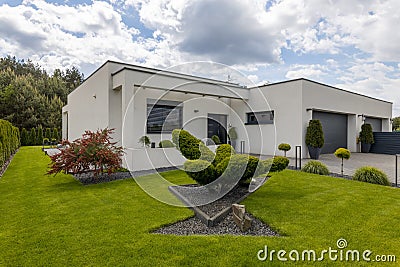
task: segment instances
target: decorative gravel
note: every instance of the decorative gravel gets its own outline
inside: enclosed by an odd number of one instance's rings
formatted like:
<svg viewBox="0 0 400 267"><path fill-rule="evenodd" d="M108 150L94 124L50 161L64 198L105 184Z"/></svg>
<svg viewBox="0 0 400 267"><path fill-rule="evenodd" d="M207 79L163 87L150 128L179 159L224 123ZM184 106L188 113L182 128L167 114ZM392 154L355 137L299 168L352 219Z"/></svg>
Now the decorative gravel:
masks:
<svg viewBox="0 0 400 267"><path fill-rule="evenodd" d="M129 178L152 174L154 173L168 171L177 169L177 167L166 167L164 168L160 168L149 170L130 172L118 172L110 174L111 175L106 174L95 176L94 177L92 173L81 174L77 175L74 175L75 179L82 183L84 185L96 184L101 183L109 182L117 180L127 179Z"/></svg>
<svg viewBox="0 0 400 267"><path fill-rule="evenodd" d="M238 186L231 191L223 197L209 204L200 206L198 208L200 209L209 216L211 217L215 215L226 208L231 206L233 203L237 203L238 200L243 197L247 194L249 193L247 189L247 187L242 186Z"/></svg>
<svg viewBox="0 0 400 267"><path fill-rule="evenodd" d="M192 235L227 235L250 236L279 236L279 234L271 229L268 225L264 223L250 214L246 213L249 217L253 219L251 227L246 232L242 232L233 220L233 216L231 212L225 219L215 226L211 227L208 227L197 218L193 217L158 229L152 232L158 234L185 235L183 236Z"/></svg>

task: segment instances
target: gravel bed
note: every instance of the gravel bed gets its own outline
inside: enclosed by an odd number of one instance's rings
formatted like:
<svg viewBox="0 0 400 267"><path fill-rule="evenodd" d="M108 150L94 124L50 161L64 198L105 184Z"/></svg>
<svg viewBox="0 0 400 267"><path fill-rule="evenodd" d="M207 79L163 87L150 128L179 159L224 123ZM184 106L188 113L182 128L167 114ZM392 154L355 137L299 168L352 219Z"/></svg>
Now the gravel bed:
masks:
<svg viewBox="0 0 400 267"><path fill-rule="evenodd" d="M159 172L174 170L179 169L176 167L166 167L164 168L160 168L149 170L130 172L119 172L113 173L109 175L107 174L99 175L96 177L91 173L82 174L76 175L74 175L75 179L82 183L84 185L86 185L102 183L125 179L147 175Z"/></svg>
<svg viewBox="0 0 400 267"><path fill-rule="evenodd" d="M94 177L92 173L81 174L77 175L74 175L75 179L82 183L84 185L96 184L101 183L108 182L130 178L132 178L132 176L130 172L116 172L116 173L109 174L111 175L106 174L95 176Z"/></svg>
<svg viewBox="0 0 400 267"><path fill-rule="evenodd" d="M246 213L249 217L253 219L251 227L246 232L242 232L233 220L233 216L231 212L225 219L215 226L212 227L208 227L197 218L193 217L158 229L152 232L158 234L164 234L181 235L185 236L190 235L228 235L251 236L279 236L279 234L271 229L268 225L259 220L248 213Z"/></svg>
<svg viewBox="0 0 400 267"><path fill-rule="evenodd" d="M231 191L223 197L211 203L206 205L198 206L199 210L200 209L209 216L211 217L215 215L226 208L231 206L233 203L237 203L238 200L244 196L249 193L247 187L243 186L238 186Z"/></svg>

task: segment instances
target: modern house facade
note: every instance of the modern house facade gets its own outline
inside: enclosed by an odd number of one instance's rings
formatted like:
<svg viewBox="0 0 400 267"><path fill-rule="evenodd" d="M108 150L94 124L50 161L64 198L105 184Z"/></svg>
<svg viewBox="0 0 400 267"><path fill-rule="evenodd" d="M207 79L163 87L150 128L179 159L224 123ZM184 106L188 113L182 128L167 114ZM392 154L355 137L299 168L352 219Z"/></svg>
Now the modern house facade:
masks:
<svg viewBox="0 0 400 267"><path fill-rule="evenodd" d="M372 123L374 131L391 131L392 103L340 89L306 79L298 79L249 88L232 83L111 61L107 61L92 74L76 89L68 97L68 103L63 109L63 138L73 140L80 137L85 130L94 130L106 128L115 128L114 139L124 146L126 152L125 165L132 170L140 170L182 164L184 160L176 149L143 148L138 141L140 137L145 135L157 144L162 140L171 139L171 131L176 128L183 128L202 140L217 134L223 143L228 140L226 131L233 126L237 131L236 150L245 153L275 155L278 143L288 143L293 147L302 146L302 157L309 157L305 142L306 128L310 119L319 119L322 123L325 136L325 144L321 153L332 153L337 147L346 147L353 152L358 152L357 137L363 122ZM295 152L293 148L287 155L293 157Z"/></svg>

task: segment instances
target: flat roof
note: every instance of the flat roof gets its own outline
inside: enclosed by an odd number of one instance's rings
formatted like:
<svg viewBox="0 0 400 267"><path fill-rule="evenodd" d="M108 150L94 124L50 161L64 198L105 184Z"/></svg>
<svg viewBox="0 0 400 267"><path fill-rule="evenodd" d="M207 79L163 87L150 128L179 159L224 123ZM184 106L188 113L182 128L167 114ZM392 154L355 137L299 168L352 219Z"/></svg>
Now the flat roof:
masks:
<svg viewBox="0 0 400 267"><path fill-rule="evenodd" d="M85 79L84 82L88 79L104 66L108 63L112 63L119 64L125 66L110 75L113 76L124 70L135 70L148 73L155 74L160 74L168 76L189 78L192 79L204 81L207 83L220 84L235 87L242 89L252 89L285 83L293 82L298 81L306 81L334 89L364 97L383 102L393 104L393 102L388 101L365 95L347 90L305 78L300 78L271 83L259 86L250 87L241 86L238 84L228 82L215 79L208 78L202 77L186 74L165 70L141 66L133 64L120 62L111 60L108 60L98 68Z"/></svg>
<svg viewBox="0 0 400 267"><path fill-rule="evenodd" d="M181 73L165 70L147 67L137 65L133 64L120 62L112 60L108 60L104 63L88 76L84 81L85 81L95 74L99 70L103 67L108 63L112 63L122 65L124 67L110 74L113 76L124 70L135 70L148 73L155 74L159 74L167 76L180 77L203 81L207 83L218 84L235 87L242 89L249 89L245 86L242 86L238 84L220 80L203 77L197 76Z"/></svg>
<svg viewBox="0 0 400 267"><path fill-rule="evenodd" d="M265 84L260 86L257 86L249 88L249 89L253 89L263 87L285 83L293 82L298 81L306 81L320 85L328 87L333 89L338 90L356 95L368 98L379 101L391 104L393 104L393 102L388 101L365 95L340 88L336 87L330 85L315 81L305 78L296 78L298 79L294 79L283 81Z"/></svg>

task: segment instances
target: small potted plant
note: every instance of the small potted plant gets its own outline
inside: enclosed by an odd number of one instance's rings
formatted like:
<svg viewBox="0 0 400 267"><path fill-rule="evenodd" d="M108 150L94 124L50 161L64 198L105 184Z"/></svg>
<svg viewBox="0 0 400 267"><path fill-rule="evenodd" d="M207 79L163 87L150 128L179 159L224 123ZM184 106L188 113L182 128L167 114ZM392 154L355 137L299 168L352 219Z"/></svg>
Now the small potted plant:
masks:
<svg viewBox="0 0 400 267"><path fill-rule="evenodd" d="M306 144L308 147L309 154L311 159L318 159L321 152L321 148L323 147L324 143L324 135L323 131L322 126L319 120L310 120L309 122L309 126L307 127L306 138Z"/></svg>
<svg viewBox="0 0 400 267"><path fill-rule="evenodd" d="M238 139L237 133L235 129L235 127L231 127L228 131L228 135L230 142L231 146L235 149L236 147L236 143L237 137Z"/></svg>
<svg viewBox="0 0 400 267"><path fill-rule="evenodd" d="M288 152L291 148L290 144L285 143L281 143L278 147L279 150L284 151L284 156L286 157L287 150Z"/></svg>
<svg viewBox="0 0 400 267"><path fill-rule="evenodd" d="M368 153L370 150L371 146L374 142L374 138L371 124L366 124L364 123L361 127L361 131L359 136L359 140L361 143L361 152L364 153Z"/></svg>
<svg viewBox="0 0 400 267"><path fill-rule="evenodd" d="M334 153L335 156L339 158L341 158L341 174L343 178L343 159L349 159L351 154L349 150L344 148L338 148Z"/></svg>
<svg viewBox="0 0 400 267"><path fill-rule="evenodd" d="M147 136L143 136L139 138L139 143L141 143L143 147L147 147L146 148L150 146L151 142L149 137Z"/></svg>

